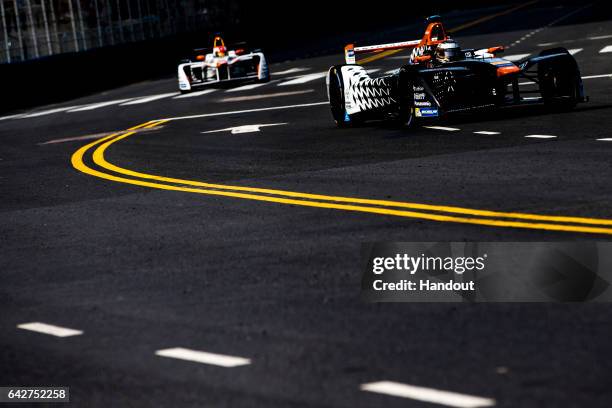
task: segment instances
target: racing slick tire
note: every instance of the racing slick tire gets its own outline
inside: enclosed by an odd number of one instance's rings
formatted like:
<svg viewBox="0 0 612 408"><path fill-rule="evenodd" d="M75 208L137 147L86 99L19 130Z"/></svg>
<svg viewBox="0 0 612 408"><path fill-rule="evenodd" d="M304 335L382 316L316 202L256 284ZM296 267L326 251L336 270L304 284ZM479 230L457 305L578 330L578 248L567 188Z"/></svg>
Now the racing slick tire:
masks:
<svg viewBox="0 0 612 408"><path fill-rule="evenodd" d="M328 73L327 86L328 95L332 117L339 128L353 127L359 123L356 119L347 113L345 105L344 90L344 84L341 71L342 65L341 65L331 67Z"/></svg>
<svg viewBox="0 0 612 408"><path fill-rule="evenodd" d="M404 68L402 68L399 73L397 87L398 85L399 102L396 116L394 120L394 124L399 127L404 127L408 128L413 126L416 121L414 103L414 94L413 90L414 78L414 74L408 71Z"/></svg>
<svg viewBox="0 0 612 408"><path fill-rule="evenodd" d="M539 55L547 55L554 51L567 53L567 57L556 58L549 61L542 61L538 66L538 80L540 84L540 91L545 105L555 110L565 110L574 108L581 98L581 76L575 61L564 48L545 51Z"/></svg>

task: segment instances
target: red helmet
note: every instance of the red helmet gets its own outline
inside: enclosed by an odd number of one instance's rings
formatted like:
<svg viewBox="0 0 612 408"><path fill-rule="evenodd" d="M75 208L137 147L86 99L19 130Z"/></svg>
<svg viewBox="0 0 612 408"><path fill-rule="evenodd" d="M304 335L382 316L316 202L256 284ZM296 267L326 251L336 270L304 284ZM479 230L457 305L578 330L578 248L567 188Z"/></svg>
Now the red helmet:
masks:
<svg viewBox="0 0 612 408"><path fill-rule="evenodd" d="M227 50L225 46L222 45L216 48L216 55L219 57L224 57L226 54Z"/></svg>

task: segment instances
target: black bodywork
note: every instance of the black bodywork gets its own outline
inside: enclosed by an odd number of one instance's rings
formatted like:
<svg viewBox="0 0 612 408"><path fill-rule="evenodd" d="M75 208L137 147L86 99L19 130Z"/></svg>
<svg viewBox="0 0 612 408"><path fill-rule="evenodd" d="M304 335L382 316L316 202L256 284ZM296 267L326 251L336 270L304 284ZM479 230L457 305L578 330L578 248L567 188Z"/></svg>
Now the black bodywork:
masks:
<svg viewBox="0 0 612 408"><path fill-rule="evenodd" d="M483 58L476 56L472 50L465 50L465 58L459 61L437 64L403 66L394 74L378 78L361 78L357 81L351 81L351 87L359 86L359 95L366 94L371 100L358 104L364 107L360 112L347 114L346 107L345 79L340 72L342 65L331 68L328 77L328 93L333 116L338 126L347 126L367 120L391 119L408 125L417 120L427 120L438 119L454 113L532 104L544 104L551 107L565 109L574 107L577 103L586 101L578 66L574 58L563 47L544 51L538 55L516 64L500 58ZM379 103L375 100L381 94L390 96Z"/></svg>

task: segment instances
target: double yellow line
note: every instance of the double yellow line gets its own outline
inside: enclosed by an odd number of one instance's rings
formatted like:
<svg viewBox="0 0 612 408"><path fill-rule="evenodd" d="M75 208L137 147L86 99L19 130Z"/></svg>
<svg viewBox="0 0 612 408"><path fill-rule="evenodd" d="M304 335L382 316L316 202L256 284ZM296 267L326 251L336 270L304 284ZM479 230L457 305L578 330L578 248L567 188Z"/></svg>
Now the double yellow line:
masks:
<svg viewBox="0 0 612 408"><path fill-rule="evenodd" d="M151 129L169 121L156 119L131 128L126 131L113 134L83 146L74 153L71 159L73 167L86 174L116 182L158 189L228 197L283 204L332 209L435 221L501 227L600 234L612 235L612 220L591 218L545 215L513 212L504 212L458 207L362 198L335 196L262 188L219 184L168 177L140 172L120 167L111 163L106 160L105 153L110 146L135 134L141 129ZM87 165L83 159L90 154L93 162L103 170L97 170Z"/></svg>

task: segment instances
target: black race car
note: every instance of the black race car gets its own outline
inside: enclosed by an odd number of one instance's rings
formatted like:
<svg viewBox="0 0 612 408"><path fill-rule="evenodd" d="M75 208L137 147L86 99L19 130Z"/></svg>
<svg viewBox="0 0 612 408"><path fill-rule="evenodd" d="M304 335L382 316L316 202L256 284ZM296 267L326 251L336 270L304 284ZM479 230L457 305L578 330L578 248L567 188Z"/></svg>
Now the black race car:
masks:
<svg viewBox="0 0 612 408"><path fill-rule="evenodd" d="M535 103L563 109L572 108L579 102L586 102L579 69L575 60L564 47L542 51L539 55L517 63L498 57L503 51L502 46L479 49L462 50L457 43L448 36L439 17L429 17L424 37L420 40L360 47L350 44L345 47L346 64L330 67L327 77L327 91L333 117L339 127L350 126L365 120L393 120L408 126L418 119L438 119L453 113ZM373 78L366 71L364 67L356 64L355 54L406 49L412 48L409 63L389 75Z"/></svg>

